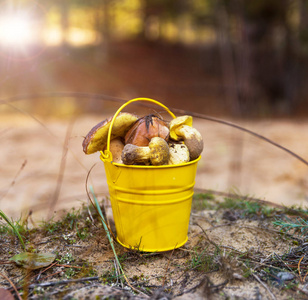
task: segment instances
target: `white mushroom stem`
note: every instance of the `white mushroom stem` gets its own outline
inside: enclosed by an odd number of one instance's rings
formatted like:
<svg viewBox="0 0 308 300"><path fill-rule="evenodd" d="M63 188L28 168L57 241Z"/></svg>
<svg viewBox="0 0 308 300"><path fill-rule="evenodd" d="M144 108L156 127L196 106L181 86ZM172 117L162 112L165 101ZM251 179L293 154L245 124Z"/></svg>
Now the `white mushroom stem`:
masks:
<svg viewBox="0 0 308 300"><path fill-rule="evenodd" d="M131 144L126 144L122 152L122 159L123 163L127 165L142 164L146 164L146 165L150 163L150 148L148 147L139 147L135 145Z"/></svg>
<svg viewBox="0 0 308 300"><path fill-rule="evenodd" d="M121 160L121 155L124 148L124 144L120 138L117 138L110 141L110 151L112 154L112 156L113 162L118 163L123 163L122 158Z"/></svg>
<svg viewBox="0 0 308 300"><path fill-rule="evenodd" d="M169 148L167 142L163 138L155 137L151 139L148 147L140 147L130 144L126 144L122 152L122 159L123 163L128 165L139 164L144 164L149 165L147 164L158 165L163 165L168 163L169 155Z"/></svg>
<svg viewBox="0 0 308 300"><path fill-rule="evenodd" d="M196 129L188 125L180 125L180 126L174 129L177 136L178 136L183 140L189 151L190 155L190 160L194 160L198 158L203 150L203 140L201 135L199 131Z"/></svg>

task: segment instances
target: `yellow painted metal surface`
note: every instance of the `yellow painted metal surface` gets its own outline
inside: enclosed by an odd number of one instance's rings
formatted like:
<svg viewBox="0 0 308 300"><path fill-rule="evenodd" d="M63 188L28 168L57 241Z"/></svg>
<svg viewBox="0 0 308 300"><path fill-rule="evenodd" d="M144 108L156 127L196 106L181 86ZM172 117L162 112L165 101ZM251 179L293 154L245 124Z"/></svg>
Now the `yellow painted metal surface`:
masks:
<svg viewBox="0 0 308 300"><path fill-rule="evenodd" d="M125 247L147 252L166 251L180 247L186 243L187 237L193 192L197 167L197 164L201 157L193 161L177 165L150 166L132 165L125 165L112 162L112 156L109 150L110 141L108 141L107 150L101 153L101 159L104 163L117 235L117 241ZM164 107L174 119L175 116L164 106L155 100L145 98L138 98L129 101L118 110L114 117L128 104L135 101L150 101ZM109 140L112 128L112 124L110 125Z"/></svg>

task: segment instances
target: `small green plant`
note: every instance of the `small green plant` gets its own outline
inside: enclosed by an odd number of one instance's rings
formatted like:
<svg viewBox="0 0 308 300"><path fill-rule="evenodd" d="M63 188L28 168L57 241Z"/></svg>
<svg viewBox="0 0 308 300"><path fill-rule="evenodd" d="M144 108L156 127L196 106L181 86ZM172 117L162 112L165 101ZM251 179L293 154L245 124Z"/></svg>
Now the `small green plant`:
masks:
<svg viewBox="0 0 308 300"><path fill-rule="evenodd" d="M196 193L195 195L194 193L193 199L196 200L215 200L215 196L211 193Z"/></svg>
<svg viewBox="0 0 308 300"><path fill-rule="evenodd" d="M118 282L119 278L119 276L116 271L115 268L111 268L113 269L110 271L109 270L102 275L101 277L102 281L106 284L113 284L117 282Z"/></svg>
<svg viewBox="0 0 308 300"><path fill-rule="evenodd" d="M189 269L193 269L206 272L214 270L218 268L218 266L216 262L217 254L217 250L214 254L208 253L208 247L206 247L203 251L199 253L197 249L194 249L194 251L192 254L191 259L189 263Z"/></svg>
<svg viewBox="0 0 308 300"><path fill-rule="evenodd" d="M79 210L74 211L76 210L73 207L71 211L67 213L62 222L68 226L68 228L72 230L74 227L77 221L80 217L81 215Z"/></svg>
<svg viewBox="0 0 308 300"><path fill-rule="evenodd" d="M60 221L56 222L52 219L48 221L43 221L42 224L42 228L47 231L47 232L52 234L53 233L58 231L61 227L61 223Z"/></svg>
<svg viewBox="0 0 308 300"><path fill-rule="evenodd" d="M73 261L74 263L75 259L71 253L66 253L66 254L57 259L58 263L64 265L70 265ZM79 270L74 268L66 268L64 271L64 276L68 279L73 277L78 274Z"/></svg>
<svg viewBox="0 0 308 300"><path fill-rule="evenodd" d="M74 244L79 239L83 241L90 235L89 230L92 223L89 220L89 218L85 218L86 209L75 210L74 207L71 211L67 212L65 216L60 220L54 222L53 218L47 221L43 221L41 226L43 230L44 230L48 233L52 234L56 233L56 238L60 236L63 238L66 243L70 244Z"/></svg>
<svg viewBox="0 0 308 300"><path fill-rule="evenodd" d="M234 198L225 198L223 202L219 203L218 208L226 209L239 210L242 212L242 216L245 217L256 215L268 217L273 213L274 209L273 209L258 202L250 201Z"/></svg>
<svg viewBox="0 0 308 300"><path fill-rule="evenodd" d="M84 227L80 229L78 229L77 223L76 225L76 236L83 241L89 236L89 232L88 228Z"/></svg>
<svg viewBox="0 0 308 300"><path fill-rule="evenodd" d="M290 218L286 216L283 218L286 220L280 219L276 219L273 223L274 226L277 226L281 228L281 231L287 232L291 230L295 233L297 233L303 236L308 235L308 221L307 221L300 217L293 219Z"/></svg>
<svg viewBox="0 0 308 300"><path fill-rule="evenodd" d="M64 272L64 276L68 279L69 279L75 276L75 275L79 272L75 270L77 269L71 268L66 268Z"/></svg>
<svg viewBox="0 0 308 300"><path fill-rule="evenodd" d="M78 220L78 219L82 218L80 211L78 210L76 211L73 207L72 210L67 213L63 218L63 219L58 221L54 221L53 218L47 221L43 221L42 226L47 232L52 233L53 233L61 229L66 229L64 230L70 229L71 231L75 227Z"/></svg>
<svg viewBox="0 0 308 300"><path fill-rule="evenodd" d="M87 262L85 263L84 263L81 270L80 271L79 276L82 277L90 277L97 276L97 272L93 267L93 265Z"/></svg>
<svg viewBox="0 0 308 300"><path fill-rule="evenodd" d="M192 210L196 210L199 211L207 209L210 210L214 209L217 205L214 201L215 200L215 196L211 193L196 193L195 195L194 193L192 204Z"/></svg>
<svg viewBox="0 0 308 300"><path fill-rule="evenodd" d="M18 221L15 225L12 220L11 222L9 219L1 209L0 212L0 217L2 217L5 221L11 228L13 231L17 236L18 237L24 251L26 251L26 249L24 241L19 231L20 229L24 229L24 228L20 226L19 222Z"/></svg>
<svg viewBox="0 0 308 300"><path fill-rule="evenodd" d="M75 261L75 259L71 253L66 253L66 254L56 260L60 263L58 264L69 264Z"/></svg>
<svg viewBox="0 0 308 300"><path fill-rule="evenodd" d="M11 231L8 225L4 224L1 224L0 222L0 234L6 234L10 232Z"/></svg>

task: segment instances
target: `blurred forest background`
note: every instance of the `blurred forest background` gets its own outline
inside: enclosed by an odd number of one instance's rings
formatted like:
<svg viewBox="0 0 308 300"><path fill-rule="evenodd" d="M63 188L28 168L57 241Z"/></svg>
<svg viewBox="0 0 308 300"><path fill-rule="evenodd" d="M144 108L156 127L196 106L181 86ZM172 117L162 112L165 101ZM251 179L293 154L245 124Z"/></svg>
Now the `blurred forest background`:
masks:
<svg viewBox="0 0 308 300"><path fill-rule="evenodd" d="M1 145L0 166L0 208L10 216L17 218L32 211L35 220L45 218L55 211L86 203L85 181L91 168L91 183L98 195L109 195L103 165L100 161L99 154L85 155L81 147L84 137L94 125L113 114L122 102L137 97L154 98L169 107L206 114L241 125L273 140L307 160L308 138L308 91L305 84L308 78L308 0L86 0L2 0L0 4L0 141ZM202 133L205 148L198 166L195 189L207 189L265 198L275 203L308 205L308 170L306 165L273 145L230 127L194 117L194 126ZM128 109L141 116L153 112L153 108L147 109L133 105Z"/></svg>
<svg viewBox="0 0 308 300"><path fill-rule="evenodd" d="M215 115L227 115L238 117L306 116L308 109L306 82L307 78L308 38L308 0L260 0L256 1L234 0L71 0L19 1L0 1L0 99L18 95L29 95L28 99L19 104L21 108L34 113L59 115L75 113L100 113L108 110L108 103L92 96L49 98L47 92L61 92L100 93L127 99L141 96L154 98L170 106ZM7 113L13 110L10 106L0 105L0 111ZM46 97L30 97L39 93L46 93Z"/></svg>

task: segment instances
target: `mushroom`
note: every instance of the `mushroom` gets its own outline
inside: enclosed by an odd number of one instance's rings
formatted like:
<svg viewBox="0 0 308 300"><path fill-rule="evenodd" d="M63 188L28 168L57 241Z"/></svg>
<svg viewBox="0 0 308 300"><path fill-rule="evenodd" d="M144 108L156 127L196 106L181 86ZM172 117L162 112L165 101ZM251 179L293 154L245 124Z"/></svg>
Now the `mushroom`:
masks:
<svg viewBox="0 0 308 300"><path fill-rule="evenodd" d="M123 163L122 159L121 158L122 152L124 148L124 143L123 143L121 138L116 138L112 140L111 139L110 146L110 151L112 155L112 161L116 163Z"/></svg>
<svg viewBox="0 0 308 300"><path fill-rule="evenodd" d="M189 162L190 158L189 150L188 150L187 146L183 143L169 143L169 159L168 164L171 165L181 164L182 163Z"/></svg>
<svg viewBox="0 0 308 300"><path fill-rule="evenodd" d="M201 135L199 131L192 127L192 117L185 115L176 118L171 121L169 125L170 131L170 138L176 141L180 141L183 140L185 144L188 148L190 155L190 160L194 160L198 158L202 152L203 148L203 140Z"/></svg>
<svg viewBox="0 0 308 300"><path fill-rule="evenodd" d="M112 119L113 118L109 118L99 123L91 129L83 141L83 151L87 154L91 154L104 149L107 143L108 132ZM130 113L120 113L116 118L113 125L111 136L111 140L117 137L124 137L127 132L130 128L138 119L138 117Z"/></svg>
<svg viewBox="0 0 308 300"><path fill-rule="evenodd" d="M167 123L160 118L152 114L139 118L137 121L130 129L127 133L125 137L125 144L132 144L138 146L147 146L153 137L161 137L167 141L169 138L169 129Z"/></svg>
<svg viewBox="0 0 308 300"><path fill-rule="evenodd" d="M141 147L131 144L126 144L122 152L122 160L124 164L128 165L139 164L143 164L147 165L151 164L156 166L161 165L167 164L169 159L169 147L167 142L163 138L157 137L153 137L147 147Z"/></svg>

